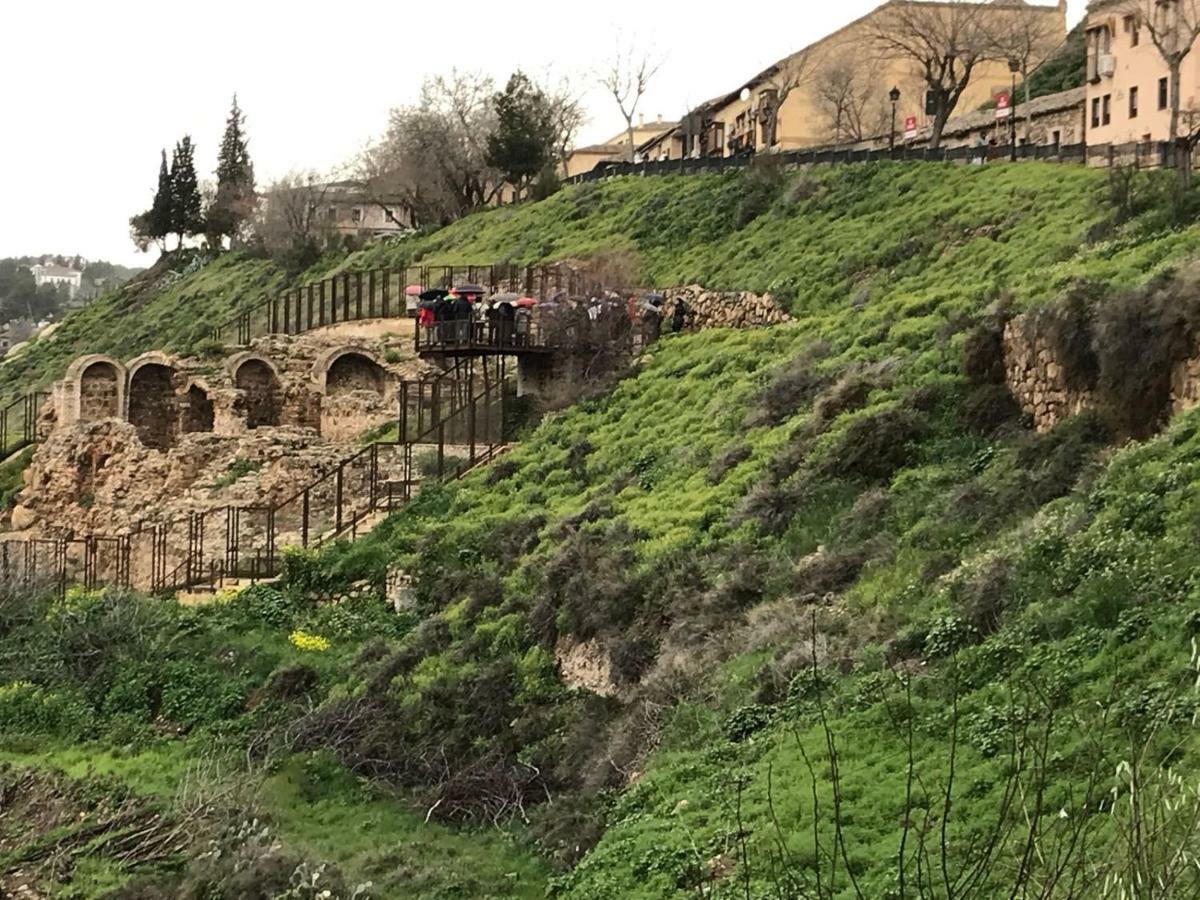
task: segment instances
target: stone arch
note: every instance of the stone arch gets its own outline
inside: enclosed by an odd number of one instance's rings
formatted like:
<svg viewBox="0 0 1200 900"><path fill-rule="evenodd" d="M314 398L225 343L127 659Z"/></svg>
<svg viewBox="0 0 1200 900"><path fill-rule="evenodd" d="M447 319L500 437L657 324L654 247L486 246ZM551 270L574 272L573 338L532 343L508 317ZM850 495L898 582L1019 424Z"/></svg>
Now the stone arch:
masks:
<svg viewBox="0 0 1200 900"><path fill-rule="evenodd" d="M93 354L76 359L68 369L65 378L74 402L74 416L63 415L64 424L73 420L83 423L97 422L109 418L122 418L125 400L126 369L118 360L105 355Z"/></svg>
<svg viewBox="0 0 1200 900"><path fill-rule="evenodd" d="M186 433L210 432L214 431L215 412L214 405L206 386L193 380L180 397L179 423L181 432Z"/></svg>
<svg viewBox="0 0 1200 900"><path fill-rule="evenodd" d="M358 350L343 350L336 353L326 361L323 377L323 393L327 396L333 397L357 391L369 391L381 396L385 394L389 375L386 369L371 355Z"/></svg>
<svg viewBox="0 0 1200 900"><path fill-rule="evenodd" d="M166 450L175 444L179 429L179 399L175 389L177 373L174 367L155 360L147 360L131 369L128 391L128 421L134 426L143 445L151 449Z"/></svg>
<svg viewBox="0 0 1200 900"><path fill-rule="evenodd" d="M279 378L274 366L266 359L256 356L245 356L234 366L234 379L236 387L243 392L247 428L278 426L280 422L282 402L282 393Z"/></svg>

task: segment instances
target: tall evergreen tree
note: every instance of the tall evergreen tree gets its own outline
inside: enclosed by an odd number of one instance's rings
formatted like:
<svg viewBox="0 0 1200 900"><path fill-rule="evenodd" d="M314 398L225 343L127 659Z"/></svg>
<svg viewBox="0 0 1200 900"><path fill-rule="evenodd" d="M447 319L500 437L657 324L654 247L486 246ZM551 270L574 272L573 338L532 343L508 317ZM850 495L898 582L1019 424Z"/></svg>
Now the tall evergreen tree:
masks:
<svg viewBox="0 0 1200 900"><path fill-rule="evenodd" d="M168 167L165 149L161 150L161 158L157 186L151 209L130 218L131 236L135 244L143 251L147 250L152 243L158 243L165 251L165 237L174 230L173 217L172 181Z"/></svg>
<svg viewBox="0 0 1200 900"><path fill-rule="evenodd" d="M253 167L244 130L245 117L239 106L235 93L218 155L216 195L207 213L209 234L218 238L227 236L236 241L253 212L256 200Z"/></svg>
<svg viewBox="0 0 1200 900"><path fill-rule="evenodd" d="M194 162L194 149L190 136L185 135L175 146L170 173L171 197L171 230L179 235L179 246L182 246L183 237L201 234L205 226L202 204Z"/></svg>
<svg viewBox="0 0 1200 900"><path fill-rule="evenodd" d="M501 172L506 180L516 188L519 194L524 185L546 168L553 158L555 134L552 111L545 95L524 73L518 71L510 77L504 91L495 95L493 101L496 118L496 129L488 136L486 162Z"/></svg>
<svg viewBox="0 0 1200 900"><path fill-rule="evenodd" d="M156 240L163 240L172 231L172 185L165 148L161 152L161 159L157 187L152 206L149 212L148 225L148 235Z"/></svg>

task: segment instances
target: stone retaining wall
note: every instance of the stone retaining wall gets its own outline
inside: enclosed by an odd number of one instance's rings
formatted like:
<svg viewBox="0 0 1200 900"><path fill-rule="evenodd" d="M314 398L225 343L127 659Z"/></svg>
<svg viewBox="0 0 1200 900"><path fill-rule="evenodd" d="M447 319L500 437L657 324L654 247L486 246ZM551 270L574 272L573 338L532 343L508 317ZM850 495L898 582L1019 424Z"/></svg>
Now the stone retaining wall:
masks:
<svg viewBox="0 0 1200 900"><path fill-rule="evenodd" d="M1024 412L1032 418L1035 429L1040 432L1047 431L1066 418L1094 406L1096 399L1092 390L1070 386L1063 367L1047 336L1036 333L1027 316L1018 316L1006 325L1003 336L1006 385ZM1196 347L1191 357L1174 366L1171 379L1170 413L1177 414L1200 404L1200 346Z"/></svg>
<svg viewBox="0 0 1200 900"><path fill-rule="evenodd" d="M1090 391L1073 388L1069 385L1062 365L1056 358L1049 341L1045 336L1032 334L1025 316L1010 321L1005 328L1003 337L1006 385L1022 409L1031 416L1036 430L1047 431L1062 419L1075 414L1092 405L1093 399Z"/></svg>
<svg viewBox="0 0 1200 900"><path fill-rule="evenodd" d="M667 290L663 318L663 332L669 331L676 304L682 299L686 306L685 330L693 331L711 328L753 328L766 327L792 321L791 316L769 295L761 295L748 292L726 292L707 290L698 285L691 285Z"/></svg>

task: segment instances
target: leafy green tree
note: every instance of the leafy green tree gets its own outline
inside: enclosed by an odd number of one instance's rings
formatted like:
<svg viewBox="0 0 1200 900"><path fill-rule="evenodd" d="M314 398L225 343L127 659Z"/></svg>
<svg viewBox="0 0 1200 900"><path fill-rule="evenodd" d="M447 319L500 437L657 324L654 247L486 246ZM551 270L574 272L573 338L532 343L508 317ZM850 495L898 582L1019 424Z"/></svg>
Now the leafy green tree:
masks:
<svg viewBox="0 0 1200 900"><path fill-rule="evenodd" d="M235 93L219 152L216 172L217 184L215 197L207 212L207 230L214 243L219 243L220 238L229 237L233 242L238 240L254 212L256 201L253 164L250 157L244 127L245 117L239 106Z"/></svg>
<svg viewBox="0 0 1200 900"><path fill-rule="evenodd" d="M497 125L487 140L486 162L501 172L506 181L513 185L519 195L528 182L543 171L554 158L556 132L552 108L545 95L525 74L519 70L510 77L504 90L493 97Z"/></svg>
<svg viewBox="0 0 1200 900"><path fill-rule="evenodd" d="M179 236L179 247L185 236L193 236L203 233L205 226L202 204L194 162L194 149L190 136L186 135L175 145L170 172L171 231Z"/></svg>

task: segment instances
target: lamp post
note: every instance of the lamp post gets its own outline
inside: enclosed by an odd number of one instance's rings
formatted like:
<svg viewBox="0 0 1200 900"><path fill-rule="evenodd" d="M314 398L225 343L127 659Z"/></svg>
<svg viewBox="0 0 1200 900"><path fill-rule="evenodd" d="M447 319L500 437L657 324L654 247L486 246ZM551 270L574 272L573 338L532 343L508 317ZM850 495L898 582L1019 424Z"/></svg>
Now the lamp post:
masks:
<svg viewBox="0 0 1200 900"><path fill-rule="evenodd" d="M1011 57L1008 61L1012 82L1011 92L1009 98L1009 130L1010 152L1010 161L1017 162L1016 129L1016 76L1020 68L1020 61Z"/></svg>
<svg viewBox="0 0 1200 900"><path fill-rule="evenodd" d="M891 129L889 135L889 151L890 155L894 155L895 146L896 116L897 106L901 93L898 87L893 87L889 93L889 97L891 102Z"/></svg>

